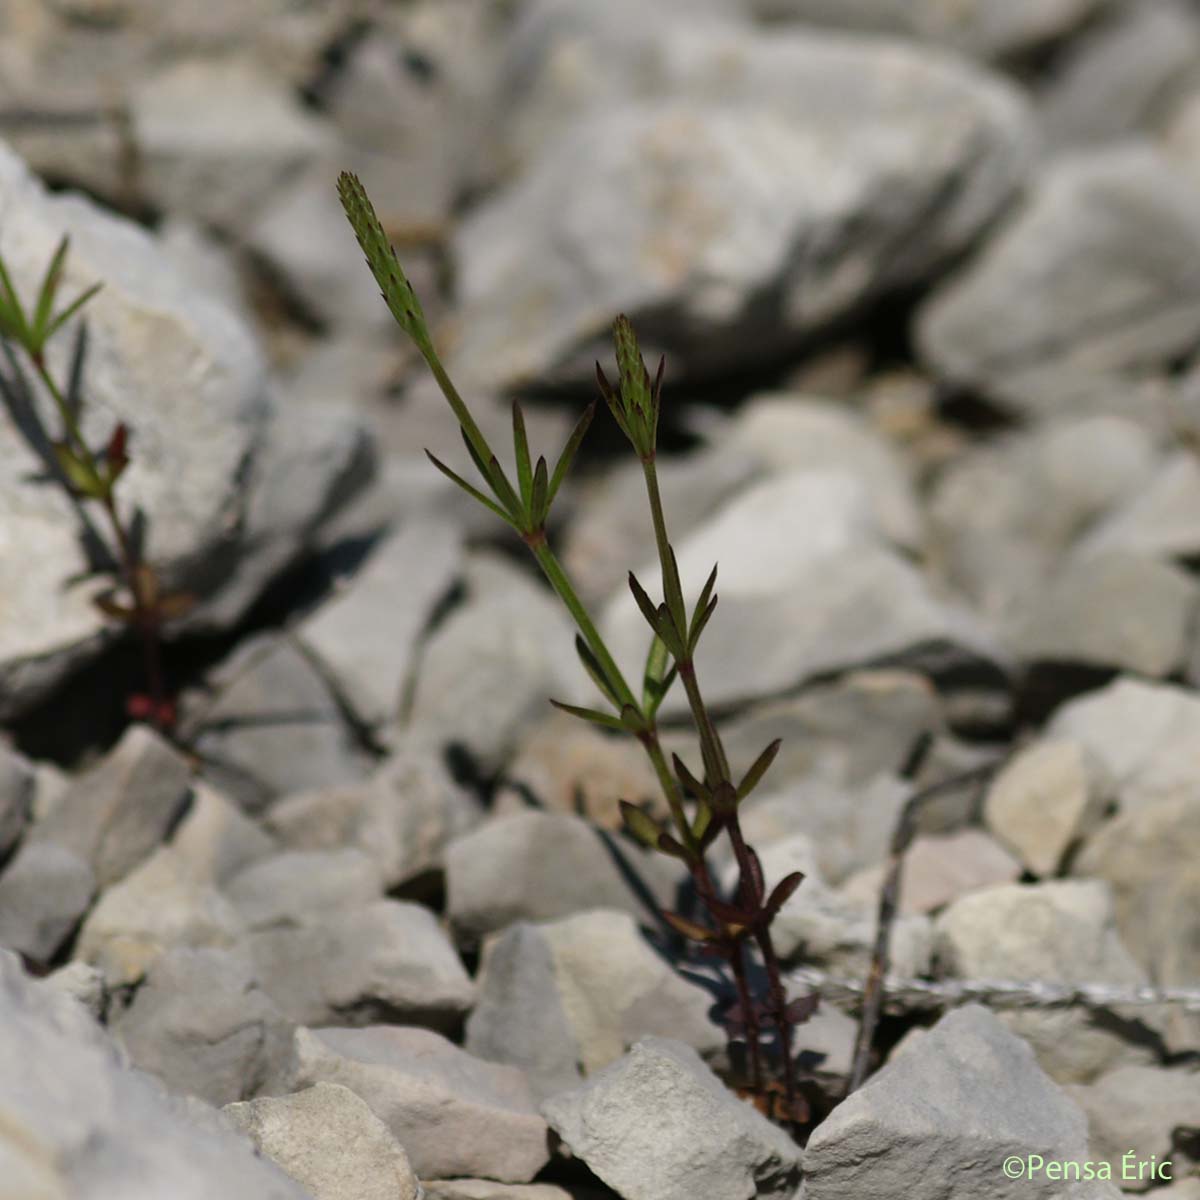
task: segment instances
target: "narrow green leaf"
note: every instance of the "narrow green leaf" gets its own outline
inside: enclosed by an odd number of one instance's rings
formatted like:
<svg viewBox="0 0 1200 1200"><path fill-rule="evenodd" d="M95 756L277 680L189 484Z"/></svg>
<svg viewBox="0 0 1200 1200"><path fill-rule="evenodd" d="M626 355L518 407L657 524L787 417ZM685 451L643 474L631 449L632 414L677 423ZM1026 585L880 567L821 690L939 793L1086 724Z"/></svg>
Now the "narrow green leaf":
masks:
<svg viewBox="0 0 1200 1200"><path fill-rule="evenodd" d="M625 730L631 734L638 735L645 731L645 723L643 717L635 705L628 703L621 705L621 723Z"/></svg>
<svg viewBox="0 0 1200 1200"><path fill-rule="evenodd" d="M695 797L702 802L708 802L711 797L710 790L706 784L697 779L683 761L678 754L672 753L672 762L675 773L685 792Z"/></svg>
<svg viewBox="0 0 1200 1200"><path fill-rule="evenodd" d="M630 589L639 608L650 627L657 635L661 636L661 631L659 627L659 613L649 596L631 570L628 575L628 582Z"/></svg>
<svg viewBox="0 0 1200 1200"><path fill-rule="evenodd" d="M65 309L55 316L51 321L44 334L46 341L52 336L103 288L103 284L99 282L90 286Z"/></svg>
<svg viewBox="0 0 1200 1200"><path fill-rule="evenodd" d="M30 345L29 328L22 304L13 284L2 257L0 257L0 286L3 290L3 306L0 310L0 321L3 325L3 332L24 347Z"/></svg>
<svg viewBox="0 0 1200 1200"><path fill-rule="evenodd" d="M702 840L709 827L713 817L713 809L702 799L698 804L696 817L692 826L692 836L698 840Z"/></svg>
<svg viewBox="0 0 1200 1200"><path fill-rule="evenodd" d="M617 708L621 708L621 702L618 697L618 689L613 682L608 679L605 669L599 659L593 652L581 635L576 634L575 639L576 652L589 676L608 700Z"/></svg>
<svg viewBox="0 0 1200 1200"><path fill-rule="evenodd" d="M46 337L46 330L52 314L55 296L61 281L64 263L69 244L69 237L65 234L59 242L41 283L32 324L32 328L35 338L44 343Z"/></svg>
<svg viewBox="0 0 1200 1200"><path fill-rule="evenodd" d="M698 636L697 627L698 619L708 606L717 577L719 565L715 564L708 577L695 606L690 627L688 633L688 643L694 646Z"/></svg>
<svg viewBox="0 0 1200 1200"><path fill-rule="evenodd" d="M701 635L717 606L718 598L714 594L707 607L693 624L693 628L688 641L688 654L693 654L699 642Z"/></svg>
<svg viewBox="0 0 1200 1200"><path fill-rule="evenodd" d="M527 512L532 512L531 504L532 494L532 467L527 433L522 410L518 401L514 400L512 404L512 416L515 457L520 495Z"/></svg>
<svg viewBox="0 0 1200 1200"><path fill-rule="evenodd" d="M662 564L664 592L664 601L670 614L672 621L681 641L687 638L688 626L687 615L675 553L668 543L666 559Z"/></svg>
<svg viewBox="0 0 1200 1200"><path fill-rule="evenodd" d="M436 468L468 494L486 507L519 532L519 526L495 502L481 492L434 456L430 451L426 450L427 456Z"/></svg>
<svg viewBox="0 0 1200 1200"><path fill-rule="evenodd" d="M532 523L535 528L542 528L547 520L549 511L548 486L548 470L546 460L540 455L534 470L530 504L530 512Z"/></svg>
<svg viewBox="0 0 1200 1200"><path fill-rule="evenodd" d="M771 765L777 755L782 743L782 739L775 739L760 754L743 777L737 788L737 797L739 801L744 800L755 788Z"/></svg>
<svg viewBox="0 0 1200 1200"><path fill-rule="evenodd" d="M521 498L508 480L497 457L493 454L488 463L490 474L496 488L497 494L502 503L508 506L509 510L518 521L528 515L524 510Z"/></svg>
<svg viewBox="0 0 1200 1200"><path fill-rule="evenodd" d="M643 707L648 711L656 710L662 698L665 675L669 659L667 648L660 636L656 632L652 638L648 651L643 673Z"/></svg>
<svg viewBox="0 0 1200 1200"><path fill-rule="evenodd" d="M618 732L626 732L626 728L620 719L612 715L596 710L569 704L552 699L549 702L556 708L573 716Z"/></svg>
<svg viewBox="0 0 1200 1200"><path fill-rule="evenodd" d="M596 409L596 401L592 400L586 408L573 429L559 457L549 484L547 507L552 502L573 460L593 419Z"/></svg>
<svg viewBox="0 0 1200 1200"><path fill-rule="evenodd" d="M85 497L99 499L104 493L104 484L91 465L64 442L55 442L52 447L56 461L72 488Z"/></svg>
<svg viewBox="0 0 1200 1200"><path fill-rule="evenodd" d="M647 847L652 849L658 846L659 838L665 834L664 828L653 818L643 810L628 801L619 800L619 807L625 826L634 837Z"/></svg>

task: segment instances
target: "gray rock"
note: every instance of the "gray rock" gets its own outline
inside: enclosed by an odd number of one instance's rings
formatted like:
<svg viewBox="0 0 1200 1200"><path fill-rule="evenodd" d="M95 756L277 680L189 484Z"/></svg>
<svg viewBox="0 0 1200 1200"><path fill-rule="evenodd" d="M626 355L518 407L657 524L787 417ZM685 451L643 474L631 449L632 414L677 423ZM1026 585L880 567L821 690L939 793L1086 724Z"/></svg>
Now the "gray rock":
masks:
<svg viewBox="0 0 1200 1200"><path fill-rule="evenodd" d="M0 861L4 858L20 838L32 813L36 778L32 764L0 743Z"/></svg>
<svg viewBox="0 0 1200 1200"><path fill-rule="evenodd" d="M653 312L653 350L666 349L688 372L734 368L854 310L873 294L928 277L966 246L1003 206L1024 174L1030 141L1025 109L1013 90L957 60L903 45L797 31L757 31L695 18L670 23L661 42L646 40L642 8L636 21L577 2L562 20L554 4L533 12L515 41L521 93L512 120L519 155L537 147L527 172L472 213L455 234L454 249L463 306L456 363L464 379L510 388L553 371L580 379L591 372L595 341L614 312ZM596 198L616 190L624 197L619 206L596 206ZM778 297L768 314L753 300L769 291ZM561 36L543 27L560 22Z"/></svg>
<svg viewBox="0 0 1200 1200"><path fill-rule="evenodd" d="M120 880L158 848L183 814L189 801L191 770L186 759L149 726L132 725L112 751L99 764L73 782L54 809L31 831L31 841L50 843L67 850L90 865L100 889Z"/></svg>
<svg viewBox="0 0 1200 1200"><path fill-rule="evenodd" d="M761 851L775 841L801 833L810 839L814 848L818 870L831 884L839 884L855 871L883 862L900 813L913 788L893 775L881 775L854 789L820 779L802 780L784 791L756 794L741 808L741 825L748 842Z"/></svg>
<svg viewBox="0 0 1200 1200"><path fill-rule="evenodd" d="M129 1006L112 1025L112 1032L136 1066L159 1077L173 1093L194 1095L217 1107L253 1095L291 1045L291 1028L260 988L246 955L219 949L175 948L167 951L152 964Z"/></svg>
<svg viewBox="0 0 1200 1200"><path fill-rule="evenodd" d="M1016 622L1011 636L1017 654L1024 660L1077 663L1100 667L1113 667L1151 677L1162 677L1175 673L1186 659L1200 591L1191 576L1180 568L1140 555L1116 551L1072 556L1052 575Z"/></svg>
<svg viewBox="0 0 1200 1200"><path fill-rule="evenodd" d="M111 998L102 972L91 965L75 960L46 975L41 982L44 987L69 996L74 999L90 1013L96 1021L103 1024L106 1018Z"/></svg>
<svg viewBox="0 0 1200 1200"><path fill-rule="evenodd" d="M1091 837L1070 867L1073 873L1103 879L1113 888L1118 926L1127 945L1155 982L1165 986L1192 986L1200 975L1200 936L1195 927L1195 899L1200 887L1194 867L1200 850L1200 802L1193 788L1169 794L1116 817ZM1200 1020L1175 1008L1165 1014L1168 1044L1178 1050L1194 1048L1200 1035Z"/></svg>
<svg viewBox="0 0 1200 1200"><path fill-rule="evenodd" d="M205 765L205 777L249 811L259 810L279 796L297 791L358 781L368 774L366 756L355 746L350 730L325 681L306 656L286 635L262 634L241 644L208 681L208 695L186 697L180 732Z"/></svg>
<svg viewBox="0 0 1200 1200"><path fill-rule="evenodd" d="M980 1006L972 1005L948 1013L925 1035L892 1060L821 1123L809 1139L805 1159L807 1200L888 1200L900 1194L916 1200L942 1200L951 1195L1013 1198L1035 1196L1056 1200L1065 1194L1061 1184L1040 1173L1024 1172L1010 1180L1001 1169L1006 1160L1039 1156L1046 1162L1079 1161L1087 1159L1087 1126L1083 1114L1038 1066L1029 1047Z"/></svg>
<svg viewBox="0 0 1200 1200"><path fill-rule="evenodd" d="M406 522L375 549L361 571L298 628L298 636L321 663L338 692L361 722L377 726L396 718L418 645L437 603L447 595L460 569L462 545L457 526L444 519L418 517Z"/></svg>
<svg viewBox="0 0 1200 1200"><path fill-rule="evenodd" d="M1200 747L1194 739L1200 735L1200 702L1192 692L1175 686L1120 677L1108 686L1075 699L1058 710L1045 728L1047 738L1075 741L1098 767L1100 790L1116 798L1123 811L1131 811L1166 796L1193 791L1200 776Z"/></svg>
<svg viewBox="0 0 1200 1200"><path fill-rule="evenodd" d="M252 1141L257 1149L305 1188L314 1200L420 1200L421 1188L402 1146L363 1100L346 1087L328 1083L320 1083L285 1097L266 1097L226 1106L222 1112Z"/></svg>
<svg viewBox="0 0 1200 1200"><path fill-rule="evenodd" d="M589 1200L594 1197L598 1200L606 1200L607 1194L594 1189L583 1191L574 1188L570 1193L557 1185L543 1183L521 1184L503 1184L481 1179L456 1179L452 1180L424 1180L423 1185L427 1200Z"/></svg>
<svg viewBox="0 0 1200 1200"><path fill-rule="evenodd" d="M474 1001L474 987L454 949L429 909L410 902L379 900L368 905L294 918L294 924L252 932L246 942L263 988L289 1020L304 1024L367 1024L373 1021L392 1020L452 1029L459 1023Z"/></svg>
<svg viewBox="0 0 1200 1200"><path fill-rule="evenodd" d="M173 848L165 845L119 883L105 890L84 921L75 951L76 956L101 968L110 988L136 983L165 951L173 947L232 947L245 930L237 910Z"/></svg>
<svg viewBox="0 0 1200 1200"><path fill-rule="evenodd" d="M974 890L998 884L1015 882L1021 874L1021 863L988 834L976 829L964 829L950 834L921 835L913 839L904 856L898 911L902 915L915 915L932 912ZM886 869L881 865L857 873L844 883L840 893L848 898L877 904Z"/></svg>
<svg viewBox="0 0 1200 1200"><path fill-rule="evenodd" d="M245 230L273 192L326 147L327 129L300 105L289 90L246 55L195 58L168 66L137 82L129 96L130 113L136 127L141 169L139 182L147 198L162 207L235 232Z"/></svg>
<svg viewBox="0 0 1200 1200"><path fill-rule="evenodd" d="M1137 144L1064 159L1046 168L1023 208L958 277L937 289L918 314L917 339L922 359L941 377L978 389L994 401L1036 415L1031 405L1053 406L1056 391L1071 396L1098 379L1121 378L1142 368L1162 369L1190 347L1200 332L1200 305L1191 299L1188 282L1200 259L1200 224L1189 183L1149 146Z"/></svg>
<svg viewBox="0 0 1200 1200"><path fill-rule="evenodd" d="M747 0L754 14L776 20L791 19L866 32L901 34L946 45L980 58L998 58L1025 53L1067 37L1104 7L1104 0L975 0L949 5L927 0Z"/></svg>
<svg viewBox="0 0 1200 1200"><path fill-rule="evenodd" d="M623 912L592 910L540 925L518 922L486 943L478 983L479 997L466 1026L466 1049L479 1057L523 1067L539 1099L565 1089L619 1058L638 1038L650 1034L670 1035L709 1057L725 1047L725 1033L709 1016L714 1001L707 991L681 977L644 940L631 916Z"/></svg>
<svg viewBox="0 0 1200 1200"><path fill-rule="evenodd" d="M1161 124L1173 97L1193 73L1200 46L1200 23L1191 9L1175 0L1152 0L1148 3L1109 5L1110 16L1069 46L1043 88L1039 108L1046 139L1052 146L1091 145L1120 139Z"/></svg>
<svg viewBox="0 0 1200 1200"><path fill-rule="evenodd" d="M0 876L0 946L20 952L39 962L50 961L86 912L96 892L95 875L86 862L73 852L51 842L27 842L21 847Z"/></svg>
<svg viewBox="0 0 1200 1200"><path fill-rule="evenodd" d="M1041 878L1057 874L1066 854L1097 827L1104 816L1107 800L1096 762L1080 743L1067 740L1043 740L1021 751L991 782L984 801L984 820L1000 842L1010 847L1028 870Z"/></svg>
<svg viewBox="0 0 1200 1200"><path fill-rule="evenodd" d="M558 697L578 686L573 627L556 597L532 577L494 556L477 556L468 565L466 576L468 599L441 622L427 641L415 674L415 686L404 726L414 735L461 746L469 751L486 773L493 773L505 762L523 728L548 710L548 696Z"/></svg>
<svg viewBox="0 0 1200 1200"><path fill-rule="evenodd" d="M585 604L598 604L623 585L631 565L652 559L656 553L652 523L647 520L647 501L641 463L624 461L582 485L578 506L565 532L562 561ZM763 468L758 456L721 443L683 455L659 454L656 465L663 506L669 516L672 539L679 540L712 515L719 506L754 481Z"/></svg>
<svg viewBox="0 0 1200 1200"><path fill-rule="evenodd" d="M152 1077L128 1069L113 1043L77 1002L26 979L12 955L0 953L0 1054L7 1067L0 1077L0 1111L5 1112L5 1129L0 1141L6 1196L106 1200L114 1196L137 1200L168 1196L181 1200L204 1200L216 1194L235 1200L306 1200L307 1194L274 1167L255 1156L246 1142L193 1106L171 1096Z"/></svg>
<svg viewBox="0 0 1200 1200"><path fill-rule="evenodd" d="M401 1143L417 1176L433 1178L476 1175L509 1182L528 1182L549 1159L546 1124L537 1113L522 1073L514 1068L475 1059L433 1031L381 1025L364 1029L297 1029L285 1086L290 1091L322 1082L341 1084L361 1097Z"/></svg>
<svg viewBox="0 0 1200 1200"><path fill-rule="evenodd" d="M953 585L965 593L979 611L1007 627L1039 594L1044 581L1088 527L1104 519L1111 510L1151 485L1161 456L1150 433L1128 417L1107 414L1061 418L970 450L948 461L933 485L930 504L931 565Z"/></svg>
<svg viewBox="0 0 1200 1200"><path fill-rule="evenodd" d="M898 670L852 671L832 681L813 684L796 697L752 705L745 711L734 714L719 724L721 736L734 775L740 778L769 743L780 738L782 746L760 788L764 796L816 776L857 790L881 775L893 772L902 764L920 734L945 730L939 695L925 676ZM688 760L695 752L695 736L684 739L663 730L663 745Z"/></svg>
<svg viewBox="0 0 1200 1200"><path fill-rule="evenodd" d="M875 524L889 540L908 548L917 548L922 538L922 519L908 466L892 444L873 429L854 411L830 402L822 402L785 392L750 396L722 436L722 444L756 457L771 474L799 470L843 469L863 481Z"/></svg>
<svg viewBox="0 0 1200 1200"><path fill-rule="evenodd" d="M1080 548L1090 552L1119 551L1165 558L1184 557L1195 554L1200 547L1200 524L1190 506L1200 498L1200 467L1191 453L1179 449L1168 456L1152 478L1136 491L1132 492L1081 540Z"/></svg>
<svg viewBox="0 0 1200 1200"><path fill-rule="evenodd" d="M447 913L456 933L470 940L519 921L551 920L596 907L613 908L644 919L648 913L625 871L613 860L618 856L658 903L668 902L681 875L671 859L650 854L631 841L606 837L580 818L567 814L530 811L494 819L450 843L446 852Z"/></svg>
<svg viewBox="0 0 1200 1200"><path fill-rule="evenodd" d="M295 510L296 499L284 502L280 486L295 480L270 470L273 410L266 361L249 328L222 302L180 271L147 232L75 195L49 195L11 152L0 151L0 190L6 215L3 253L17 289L24 297L38 284L63 233L71 235L71 252L63 294L72 297L97 280L106 286L87 308L89 347L84 372L83 434L91 444L105 443L117 418L129 424L132 463L119 488L125 511L147 512L146 553L169 587L193 591L203 600L188 622L235 620L264 585L263 568L295 555L305 528L261 524L257 514L263 509ZM42 463L7 415L1 422L0 489L8 516L0 582L8 606L0 647L0 712L8 717L26 709L111 640L114 629L91 603L96 581L77 578L88 567L77 508L56 488L33 482ZM301 492L300 508L334 502L327 465ZM74 341L67 333L49 345L50 366L60 378ZM220 612L211 606L222 591L239 599Z"/></svg>
<svg viewBox="0 0 1200 1200"><path fill-rule="evenodd" d="M1141 986L1150 981L1118 934L1110 888L1098 880L1070 880L1027 885L1009 884L981 890L955 901L934 921L935 963L941 973L962 978L1061 983L1105 983L1121 986ZM1072 1009L1002 1013L999 1020L1028 1041L1045 1071L1060 1082L1086 1082L1112 1066L1149 1061L1153 1052L1092 1020L1086 1010ZM1146 1010L1119 1010L1125 1018L1154 1027L1162 1022Z"/></svg>
<svg viewBox="0 0 1200 1200"><path fill-rule="evenodd" d="M553 712L530 730L505 769L506 786L493 797L497 811L503 803L522 808L531 794L545 810L580 814L604 829L619 830L625 825L619 809L619 800L648 804L655 815L669 820L669 809L661 791L661 785L643 748L632 738L613 738L568 713Z"/></svg>
<svg viewBox="0 0 1200 1200"><path fill-rule="evenodd" d="M1088 1086L1071 1086L1067 1091L1088 1117L1090 1159L1108 1162L1112 1177L1126 1191L1142 1191L1166 1177L1180 1179L1186 1170L1195 1168L1195 1154L1188 1155L1179 1148L1185 1137L1200 1134L1200 1075L1192 1071L1130 1066L1110 1071ZM1152 1163L1166 1166L1166 1175L1146 1173ZM1174 1168L1172 1172L1172 1150L1176 1149Z"/></svg>
<svg viewBox="0 0 1200 1200"><path fill-rule="evenodd" d="M186 864L193 878L220 887L245 868L278 852L278 843L255 822L243 814L237 806L203 780L196 780L192 790L192 801L188 811L172 835L169 845Z"/></svg>
<svg viewBox="0 0 1200 1200"><path fill-rule="evenodd" d="M298 793L275 804L266 815L265 824L289 847L299 850L335 849L346 845L363 851L379 865L386 888L392 889L414 882L427 873L442 870L446 844L474 828L483 818L483 809L476 797L454 781L441 756L433 747L405 739L365 782Z"/></svg>
<svg viewBox="0 0 1200 1200"><path fill-rule="evenodd" d="M690 1047L666 1037L648 1037L638 1042L628 1054L579 1087L546 1100L541 1110L575 1156L584 1160L591 1170L628 1200L685 1200L701 1191L735 1200L748 1200L752 1197L792 1197L799 1181L801 1150L786 1134L726 1088Z"/></svg>
<svg viewBox="0 0 1200 1200"><path fill-rule="evenodd" d="M859 976L868 970L875 938L879 895L844 894L831 889L822 876L813 840L801 833L761 845L747 834L747 840L757 848L768 891L794 870L803 873L804 880L779 913L772 925L773 946L783 962L797 961L820 964L838 975ZM906 977L923 976L929 971L933 935L928 917L914 913L899 918L893 928L890 956L893 972ZM739 873L734 863L723 870L721 881L728 895L735 888Z"/></svg>
<svg viewBox="0 0 1200 1200"><path fill-rule="evenodd" d="M697 672L709 705L728 704L785 691L814 676L903 655L922 646L940 645L975 657L993 655L996 648L968 614L932 593L921 573L884 544L874 527L864 488L855 477L840 471L797 471L772 478L734 498L718 515L675 545L685 595L697 597L714 564L721 568L716 590L721 602L701 641L696 656ZM601 627L620 667L639 678L649 638L645 620L627 588L615 595L602 614ZM634 572L653 598L658 594L658 566L647 562ZM664 714L687 711L683 690L672 690L663 705Z"/></svg>
<svg viewBox="0 0 1200 1200"><path fill-rule="evenodd" d="M347 908L364 907L383 897L384 883L376 862L361 850L349 848L329 851L288 851L253 863L227 881L221 889L238 909L247 928L253 930L293 925L307 917Z"/></svg>

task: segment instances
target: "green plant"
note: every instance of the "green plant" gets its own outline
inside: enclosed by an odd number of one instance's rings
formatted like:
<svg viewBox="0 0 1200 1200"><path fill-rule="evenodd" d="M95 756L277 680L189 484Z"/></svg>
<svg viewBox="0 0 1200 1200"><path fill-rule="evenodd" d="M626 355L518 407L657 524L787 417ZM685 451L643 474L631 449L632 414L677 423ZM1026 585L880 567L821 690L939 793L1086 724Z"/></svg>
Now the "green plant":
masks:
<svg viewBox="0 0 1200 1200"><path fill-rule="evenodd" d="M804 1120L808 1109L796 1088L791 1049L792 1029L816 1008L815 995L788 1003L770 931L772 921L804 878L793 872L767 894L759 858L743 837L737 809L769 769L780 742L769 744L742 778L735 781L720 737L703 699L695 667L695 651L717 604L715 566L690 612L667 531L655 465L663 364L652 381L630 322L622 316L615 321L616 385L596 366L601 395L641 462L661 568L662 602L657 605L631 572L628 585L652 633L639 695L630 687L546 538L546 524L552 503L594 416L595 401L584 411L551 471L544 456L533 461L520 404L511 406L517 480L510 480L447 374L432 341L421 306L358 178L344 172L337 183L341 202L392 315L420 352L459 422L466 447L490 496L429 454L437 468L516 531L577 625L576 647L583 665L609 706L607 711L554 702L560 709L602 727L631 735L642 745L654 769L671 814L671 829L628 801L620 802L627 830L644 845L684 862L709 920L706 924L666 911L662 918L678 933L727 960L739 997L726 1022L744 1030L753 1092L764 1102L769 1095L759 1049L765 1019L776 1029L782 1063L782 1097L771 1108L786 1121ZM696 775L676 754L669 765L659 739L657 712L676 679L683 685L699 741L703 771ZM706 851L721 834L728 838L740 870L734 899L723 899L706 862ZM756 945L768 980L765 998L750 996L747 952Z"/></svg>
<svg viewBox="0 0 1200 1200"><path fill-rule="evenodd" d="M103 286L97 282L60 310L54 311L70 244L64 235L52 257L32 308L26 309L17 292L6 264L0 255L0 339L13 374L0 381L11 411L21 396L36 428L35 448L48 447L45 466L75 503L92 502L103 512L110 538L101 544L110 571L120 582L94 597L94 603L108 618L134 628L142 641L147 690L127 698L128 713L168 731L175 723L175 707L166 690L161 663L160 642L163 623L184 614L193 601L186 593L164 593L155 570L144 560L131 522L124 518L115 496L118 483L130 463L128 427L121 421L114 427L103 449L95 452L84 438L79 419L80 406L75 382L63 387L47 364L46 351L49 343ZM49 438L33 410L32 394L13 349L21 348L51 399L61 427L57 438Z"/></svg>

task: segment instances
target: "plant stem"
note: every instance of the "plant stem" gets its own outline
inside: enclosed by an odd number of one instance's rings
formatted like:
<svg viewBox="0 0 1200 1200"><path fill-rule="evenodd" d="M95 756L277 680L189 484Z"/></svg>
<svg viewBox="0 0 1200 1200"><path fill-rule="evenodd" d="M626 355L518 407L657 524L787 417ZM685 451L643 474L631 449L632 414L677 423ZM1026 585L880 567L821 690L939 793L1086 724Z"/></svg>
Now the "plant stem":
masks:
<svg viewBox="0 0 1200 1200"><path fill-rule="evenodd" d="M133 622L137 627L142 645L148 692L152 705L152 721L161 728L165 727L166 694L162 670L157 618L154 607L145 597L139 570L141 559L118 512L110 481L99 498L109 524L117 550L116 564L130 594L134 609ZM54 401L67 436L77 453L96 471L95 460L70 405L47 366L43 354L29 354L39 377Z"/></svg>

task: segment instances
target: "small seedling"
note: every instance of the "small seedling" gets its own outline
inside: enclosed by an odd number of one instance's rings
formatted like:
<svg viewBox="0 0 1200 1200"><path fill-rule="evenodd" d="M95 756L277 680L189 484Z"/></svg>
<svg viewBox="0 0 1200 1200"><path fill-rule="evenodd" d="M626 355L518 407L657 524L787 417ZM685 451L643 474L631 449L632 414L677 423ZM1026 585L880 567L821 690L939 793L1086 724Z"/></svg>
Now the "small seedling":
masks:
<svg viewBox="0 0 1200 1200"><path fill-rule="evenodd" d="M664 921L678 933L728 962L739 997L725 1023L744 1032L750 1063L751 1089L760 1105L785 1122L805 1121L808 1107L797 1091L791 1049L793 1027L813 1014L816 996L787 1001L770 929L774 918L802 881L799 871L788 875L768 895L758 855L746 842L739 823L739 806L765 775L779 748L778 740L767 746L743 777L734 780L722 742L703 699L695 665L696 647L717 605L715 565L695 605L689 609L668 535L656 471L656 450L664 363L651 379L630 322L622 316L614 324L617 378L612 384L597 363L597 377L602 397L641 462L659 558L663 602L656 604L631 572L628 585L652 633L639 694L631 689L546 538L549 510L595 413L595 401L584 411L551 471L544 456L533 461L520 404L511 406L517 480L510 480L450 379L436 351L421 308L360 180L344 172L337 183L341 201L374 277L395 320L420 352L454 413L485 492L430 455L437 468L517 532L576 624L576 652L608 707L590 708L552 702L575 717L636 737L653 766L671 814L670 828L628 801L620 802L625 825L638 842L684 862L708 919L696 922L678 913L663 912ZM657 712L676 679L683 686L699 740L703 771L696 775L676 754L668 764L658 735ZM734 898L723 898L706 863L706 851L722 834L728 839L740 870ZM760 1044L766 1024L775 1027L781 1059L782 1087L765 1079ZM765 997L751 997L747 956L752 945L758 949L768 981Z"/></svg>
<svg viewBox="0 0 1200 1200"><path fill-rule="evenodd" d="M101 451L92 450L79 427L79 401L72 386L63 386L47 364L46 346L103 286L94 283L63 308L55 311L69 247L68 237L62 237L40 285L34 305L27 310L16 291L6 264L0 255L0 338L14 377L0 381L8 398L20 384L30 393L13 347L23 350L45 391L51 396L60 427L58 438L49 439L48 470L75 502L95 504L103 513L110 535L103 548L116 582L93 599L104 616L137 630L143 647L147 691L128 696L127 709L132 718L145 720L167 732L175 725L175 706L166 689L161 664L161 630L165 623L184 614L192 605L192 596L164 591L155 571L144 559L130 523L123 516L116 497L117 485L130 463L129 432L123 421L114 426Z"/></svg>

